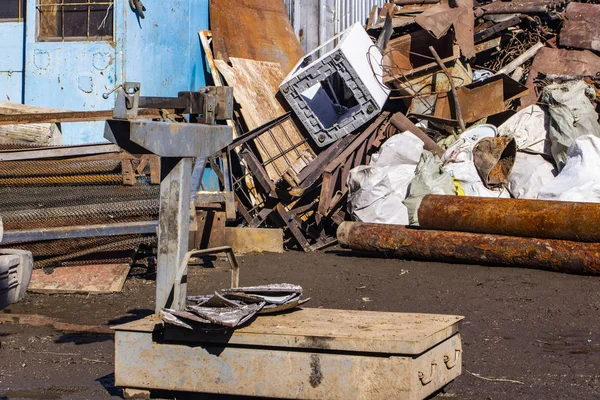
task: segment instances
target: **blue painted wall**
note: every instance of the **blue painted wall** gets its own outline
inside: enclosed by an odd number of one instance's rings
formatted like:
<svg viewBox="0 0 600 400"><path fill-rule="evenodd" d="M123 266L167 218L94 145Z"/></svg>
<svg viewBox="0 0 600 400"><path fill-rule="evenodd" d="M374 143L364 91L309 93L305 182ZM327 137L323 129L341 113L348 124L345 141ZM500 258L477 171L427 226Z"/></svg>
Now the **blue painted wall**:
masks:
<svg viewBox="0 0 600 400"><path fill-rule="evenodd" d="M206 66L201 53L198 31L208 29L208 0L145 0L146 11L144 19L139 18L130 8L127 0L114 0L114 41L44 42L37 41L36 0L28 0L26 22L25 49L24 104L80 111L113 109L115 95L103 100L102 95L124 81L141 81L141 94L147 96L176 96L177 92L185 90L195 90L205 85ZM64 144L75 144L99 142L103 141L103 123L72 123L62 124L63 140Z"/></svg>
<svg viewBox="0 0 600 400"><path fill-rule="evenodd" d="M130 9L128 0L114 0L114 41L41 42L37 40L37 19L36 0L27 0L27 11L25 22L0 22L0 101L8 101L52 108L80 111L113 109L116 94L104 100L102 95L125 81L136 81L141 83L141 94L145 96L176 96L178 91L195 90L206 85L208 69L198 36L198 31L209 29L209 0L144 0L145 18L141 19ZM77 144L103 142L104 121L85 123L61 123L64 144ZM212 171L207 170L203 182L206 190L218 190L218 179Z"/></svg>
<svg viewBox="0 0 600 400"><path fill-rule="evenodd" d="M142 82L141 94L148 96L175 96L178 91L195 90L206 85L204 61L202 57L198 31L208 29L208 0L179 0L144 2L146 6L145 19L138 19L129 7L124 7L124 25L118 24L127 28L120 30L117 36L117 50L123 52L124 61L122 75L122 80Z"/></svg>
<svg viewBox="0 0 600 400"><path fill-rule="evenodd" d="M0 101L6 101L22 103L23 99L24 44L24 36L25 24L22 22L0 22Z"/></svg>

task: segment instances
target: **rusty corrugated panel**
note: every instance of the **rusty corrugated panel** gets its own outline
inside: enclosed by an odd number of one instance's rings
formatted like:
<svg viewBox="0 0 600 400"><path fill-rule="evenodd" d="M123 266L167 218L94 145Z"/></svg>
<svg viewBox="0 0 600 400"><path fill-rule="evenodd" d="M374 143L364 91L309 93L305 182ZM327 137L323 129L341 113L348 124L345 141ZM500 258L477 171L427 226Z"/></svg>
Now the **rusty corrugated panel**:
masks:
<svg viewBox="0 0 600 400"><path fill-rule="evenodd" d="M357 222L343 222L338 229L337 236L340 244L344 247L363 252L373 252L405 259L414 259L431 261L531 268L577 274L600 275L600 243L585 243L562 240L556 240L446 231L415 229L398 225L377 224Z"/></svg>
<svg viewBox="0 0 600 400"><path fill-rule="evenodd" d="M600 51L600 30L598 30L598 21L600 21L600 5L596 4L575 3L571 3L566 7L565 17L566 19L560 33L559 37L561 46Z"/></svg>
<svg viewBox="0 0 600 400"><path fill-rule="evenodd" d="M600 204L575 202L516 199L507 199L453 196L427 195L423 200L419 209L419 223L421 227L431 229L507 235L512 236L531 237L591 242L600 242Z"/></svg>
<svg viewBox="0 0 600 400"><path fill-rule="evenodd" d="M226 0L211 0L210 5L210 19L213 38L213 49L216 59L228 61L230 57L280 63L285 76L305 54L294 33L283 0L246 0L242 1Z"/></svg>

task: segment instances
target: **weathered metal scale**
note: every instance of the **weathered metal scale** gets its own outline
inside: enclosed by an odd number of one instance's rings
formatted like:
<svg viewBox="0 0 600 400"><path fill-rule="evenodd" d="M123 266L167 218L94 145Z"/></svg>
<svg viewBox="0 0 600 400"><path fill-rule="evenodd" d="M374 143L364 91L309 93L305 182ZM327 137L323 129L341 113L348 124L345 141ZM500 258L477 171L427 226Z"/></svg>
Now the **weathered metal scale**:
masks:
<svg viewBox="0 0 600 400"><path fill-rule="evenodd" d="M229 126L192 123L151 122L134 120L137 104L150 102L139 99L139 84L126 84L119 92L113 120L107 121L105 138L135 153L149 152L161 156L162 176L158 239L156 314L143 319L115 327L115 383L129 393L148 394L153 389L282 398L329 399L422 399L442 389L461 374L462 348L458 325L462 317L438 315L370 312L320 309L301 309L283 314L258 317L251 324L240 329L224 331L187 330L163 323L157 313L165 307L181 310L186 303L186 284L180 266L185 269L188 238L191 165L193 157L206 157L232 142L232 132ZM159 107L174 108L168 98L154 101ZM226 115L216 116L231 118L231 108L215 106L216 113L226 110ZM218 95L207 103L226 104L226 98ZM200 103L207 104L206 96Z"/></svg>

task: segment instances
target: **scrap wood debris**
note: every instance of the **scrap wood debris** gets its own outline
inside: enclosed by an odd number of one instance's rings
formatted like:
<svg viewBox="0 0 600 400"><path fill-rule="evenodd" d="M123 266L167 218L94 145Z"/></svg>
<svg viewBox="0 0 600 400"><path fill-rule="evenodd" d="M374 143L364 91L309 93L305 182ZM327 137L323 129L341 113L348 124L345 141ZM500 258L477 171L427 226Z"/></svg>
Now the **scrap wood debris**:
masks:
<svg viewBox="0 0 600 400"><path fill-rule="evenodd" d="M395 0L373 10L365 26L353 25L319 49L298 59L298 46L293 37L278 38L284 56L264 53L257 60L236 59L231 56L252 58L252 54L220 55L227 42L245 40L218 20L212 43L219 48L216 64L226 81L236 87L235 99L239 107L237 125L242 133L227 150L233 159L234 187L239 216L238 225L256 227L281 227L286 233L287 247L310 251L335 243L335 230L343 220L418 225L419 202L428 194L460 195L503 198L599 201L593 189L597 172L591 167L600 137L596 102L600 73L594 16L600 12L600 5L570 1L510 1ZM248 95L257 92L257 76L262 78L259 98ZM259 109L260 123L247 112ZM289 58L297 58L297 64L289 71ZM279 24L290 24L282 12Z"/></svg>

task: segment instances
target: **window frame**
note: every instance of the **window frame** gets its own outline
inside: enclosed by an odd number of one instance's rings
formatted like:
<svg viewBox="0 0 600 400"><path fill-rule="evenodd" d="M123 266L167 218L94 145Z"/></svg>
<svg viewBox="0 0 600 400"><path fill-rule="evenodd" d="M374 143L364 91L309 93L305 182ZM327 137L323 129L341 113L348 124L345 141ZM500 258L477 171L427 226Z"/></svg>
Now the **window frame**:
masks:
<svg viewBox="0 0 600 400"><path fill-rule="evenodd" d="M42 0L36 0L35 12L36 14L36 42L48 42L52 43L61 42L105 42L114 43L115 39L115 2L118 0L105 0L94 2L91 0L80 0L76 2L69 3L65 3L65 0L54 0L48 4L42 4ZM87 17L86 26L87 36L64 36L65 27L64 18L65 13L64 6L87 6ZM91 6L96 5L108 5L107 12L110 12L112 7L112 34L104 36L90 36L89 33L91 21ZM41 16L43 7L57 7L62 13L60 26L62 29L62 36L43 36L41 32Z"/></svg>
<svg viewBox="0 0 600 400"><path fill-rule="evenodd" d="M25 21L26 11L25 13L26 7L26 1L28 0L15 0L18 4L18 14L17 18L1 18L0 16L0 24L2 23L19 22L23 22Z"/></svg>

